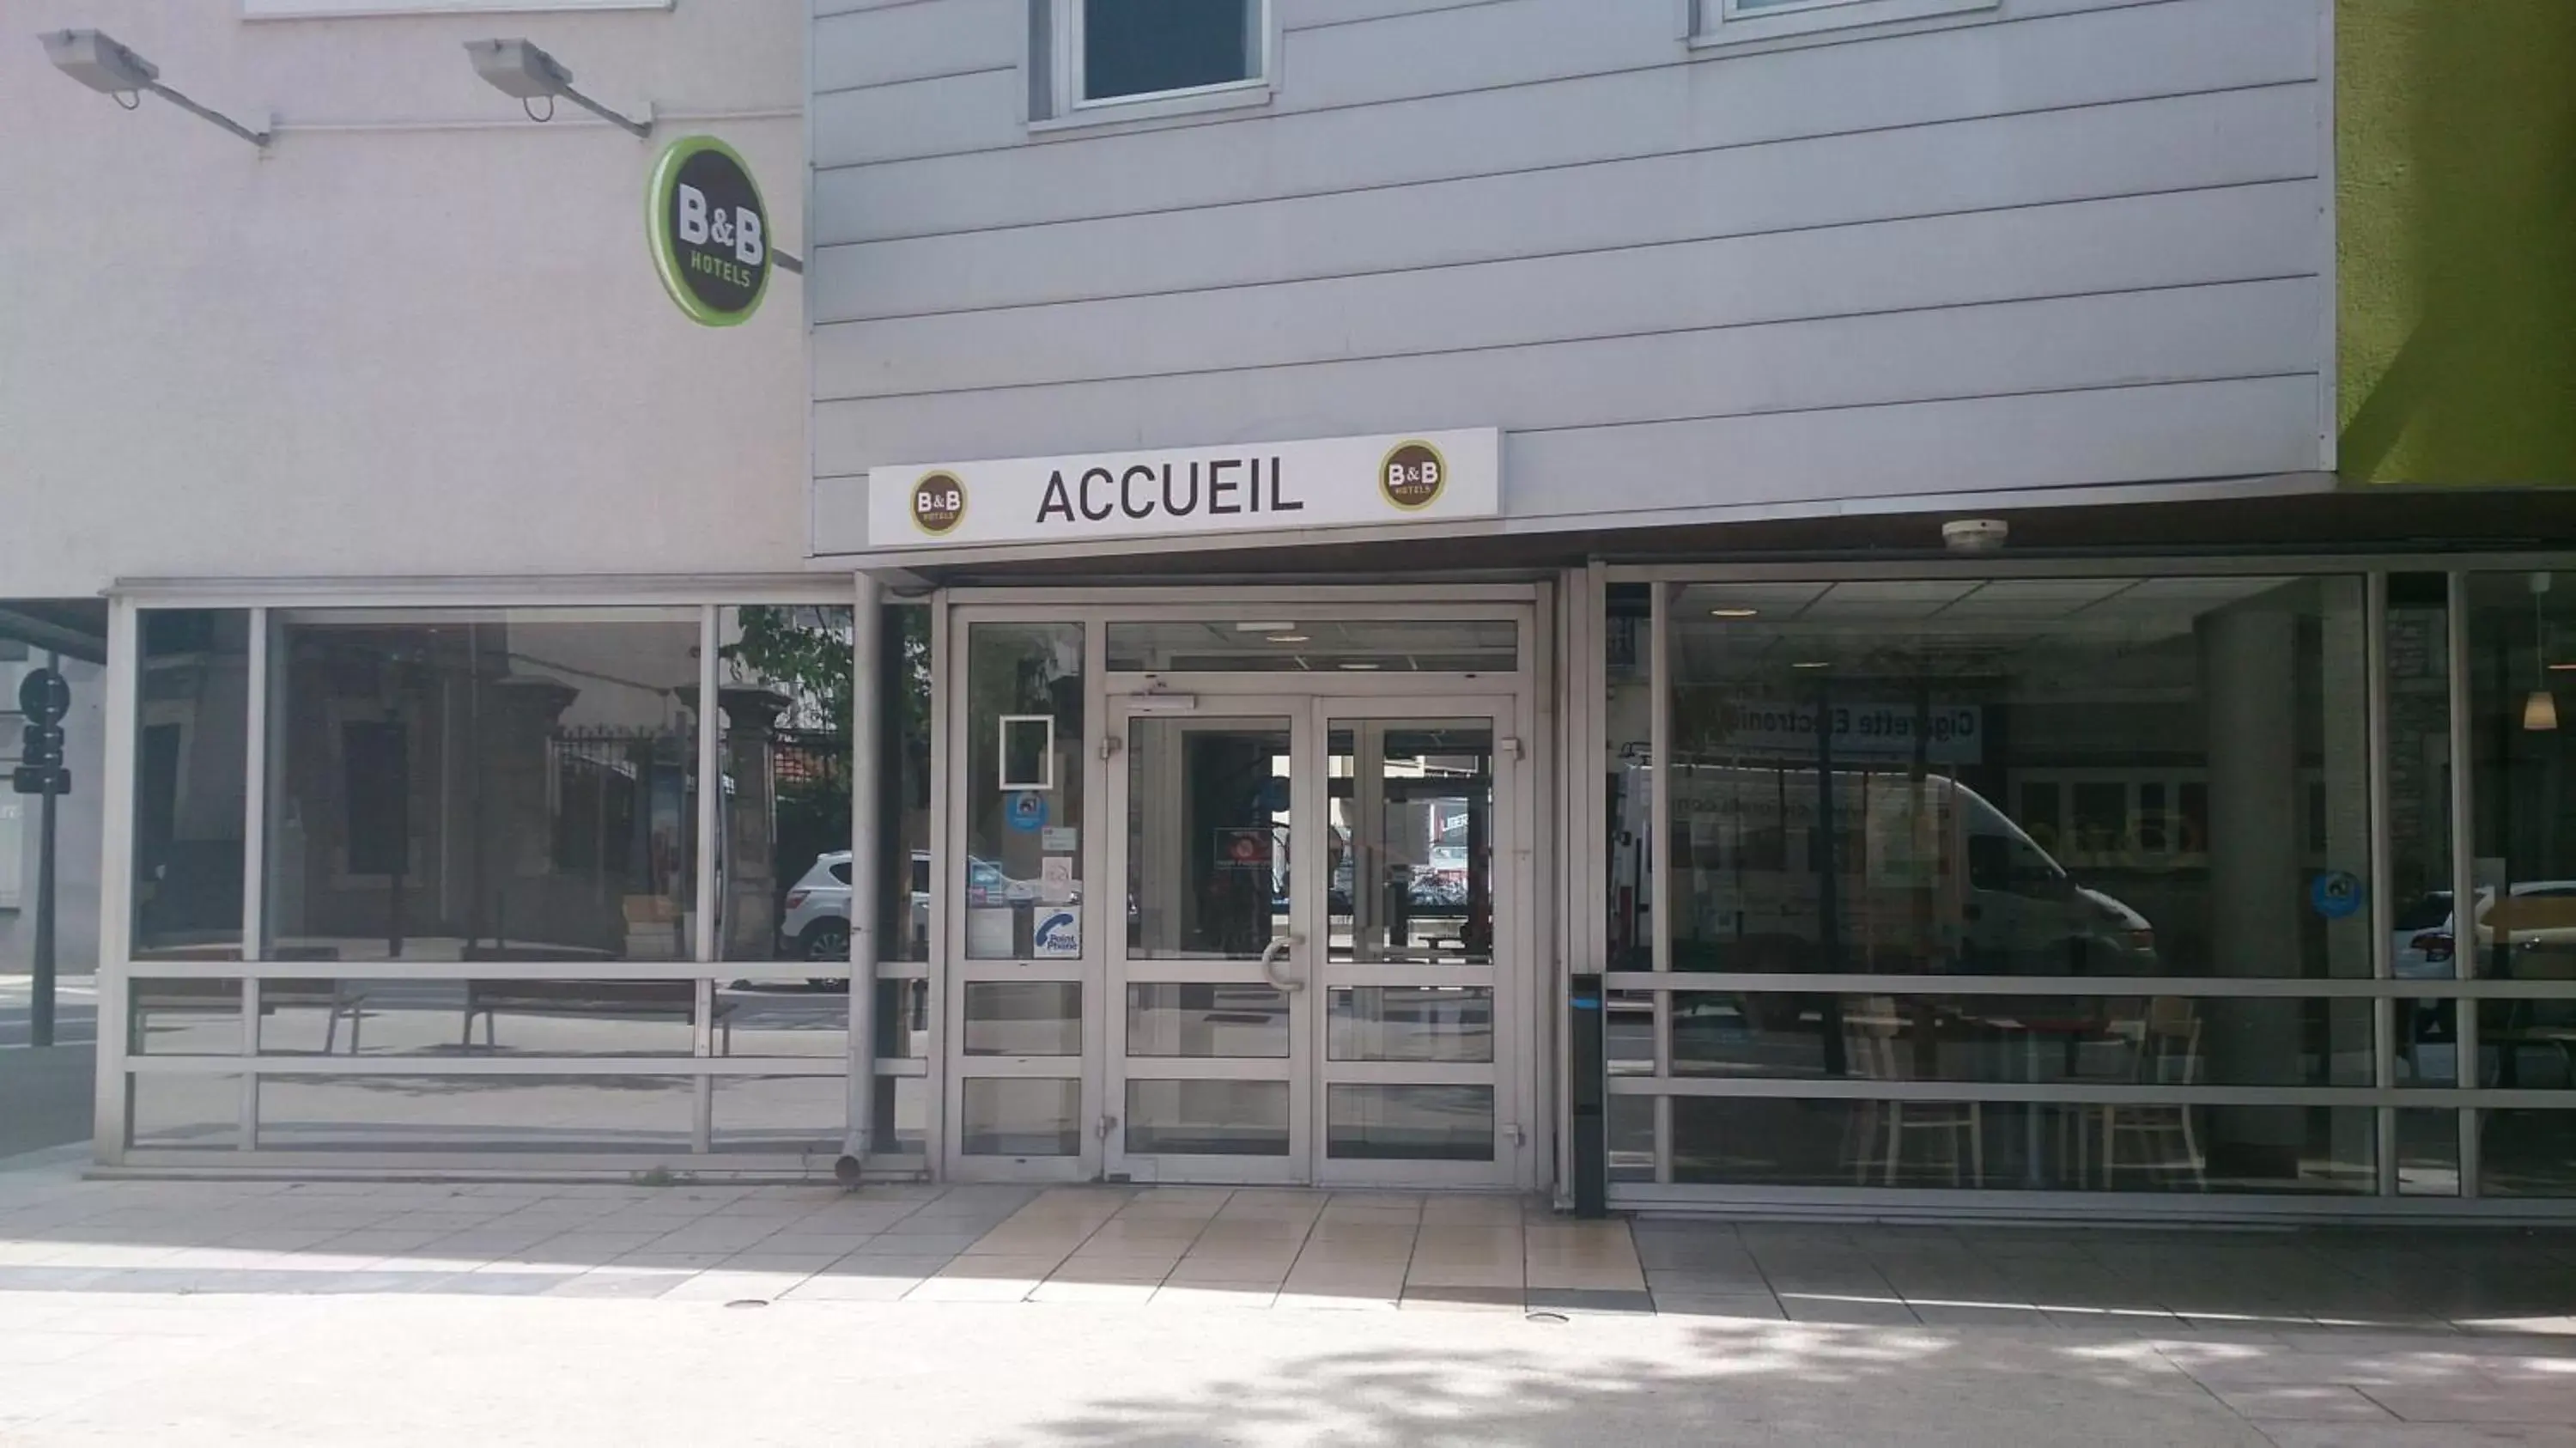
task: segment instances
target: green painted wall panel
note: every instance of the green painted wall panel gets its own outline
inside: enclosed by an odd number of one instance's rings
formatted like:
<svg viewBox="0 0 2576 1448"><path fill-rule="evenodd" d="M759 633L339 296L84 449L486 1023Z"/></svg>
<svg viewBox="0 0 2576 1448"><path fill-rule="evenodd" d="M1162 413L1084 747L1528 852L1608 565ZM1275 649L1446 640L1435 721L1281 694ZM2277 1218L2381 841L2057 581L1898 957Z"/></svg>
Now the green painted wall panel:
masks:
<svg viewBox="0 0 2576 1448"><path fill-rule="evenodd" d="M2340 466L2347 479L2401 484L2576 484L2576 0L2338 0L2335 13L2339 276Z"/></svg>

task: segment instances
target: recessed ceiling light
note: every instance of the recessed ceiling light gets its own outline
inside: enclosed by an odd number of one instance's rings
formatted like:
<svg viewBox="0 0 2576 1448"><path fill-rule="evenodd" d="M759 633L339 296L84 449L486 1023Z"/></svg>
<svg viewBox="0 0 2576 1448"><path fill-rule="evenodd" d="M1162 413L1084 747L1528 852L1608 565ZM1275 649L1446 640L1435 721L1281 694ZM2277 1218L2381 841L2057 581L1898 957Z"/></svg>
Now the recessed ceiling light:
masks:
<svg viewBox="0 0 2576 1448"><path fill-rule="evenodd" d="M1799 661L1792 664L1794 669L1809 670L1831 668L1832 664L1828 661Z"/></svg>
<svg viewBox="0 0 2576 1448"><path fill-rule="evenodd" d="M2576 672L2576 661L2551 663L2548 667L2551 671L2562 672Z"/></svg>
<svg viewBox="0 0 2576 1448"><path fill-rule="evenodd" d="M1725 619L1745 619L1759 616L1760 609L1748 607L1721 607L1710 610L1710 617Z"/></svg>
<svg viewBox="0 0 2576 1448"><path fill-rule="evenodd" d="M1311 639L1307 635L1292 633L1284 633L1270 636L1269 642L1285 644L1307 643Z"/></svg>
<svg viewBox="0 0 2576 1448"><path fill-rule="evenodd" d="M1371 671L1378 670L1381 666L1377 662L1352 661L1339 663L1338 667L1343 670L1350 671Z"/></svg>
<svg viewBox="0 0 2576 1448"><path fill-rule="evenodd" d="M1281 633L1295 630L1296 624L1292 621L1258 621L1256 622L1239 622L1234 625L1235 631L1243 633Z"/></svg>

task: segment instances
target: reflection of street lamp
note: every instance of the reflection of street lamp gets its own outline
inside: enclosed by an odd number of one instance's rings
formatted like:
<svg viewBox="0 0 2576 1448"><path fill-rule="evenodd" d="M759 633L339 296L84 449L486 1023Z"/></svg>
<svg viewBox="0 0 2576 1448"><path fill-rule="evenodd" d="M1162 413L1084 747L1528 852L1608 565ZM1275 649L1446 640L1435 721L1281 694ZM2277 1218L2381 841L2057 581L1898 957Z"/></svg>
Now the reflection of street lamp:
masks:
<svg viewBox="0 0 2576 1448"><path fill-rule="evenodd" d="M2534 646L2536 687L2527 698L2523 715L2523 726L2527 731L2546 732L2558 730L2559 724L2554 696L2547 687L2546 672L2547 667L2546 626L2543 611L2543 601L2550 587L2551 575L2546 572L2536 572L2530 575L2530 588L2534 601L2535 633Z"/></svg>

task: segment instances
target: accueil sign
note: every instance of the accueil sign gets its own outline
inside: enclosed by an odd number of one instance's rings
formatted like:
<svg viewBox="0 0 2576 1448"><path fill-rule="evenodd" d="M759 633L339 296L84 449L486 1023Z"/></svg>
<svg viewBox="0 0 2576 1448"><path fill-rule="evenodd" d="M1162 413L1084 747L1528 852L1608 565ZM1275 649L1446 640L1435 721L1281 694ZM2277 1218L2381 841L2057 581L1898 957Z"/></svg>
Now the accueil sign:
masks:
<svg viewBox="0 0 2576 1448"><path fill-rule="evenodd" d="M1226 533L1489 517L1499 512L1499 432L1490 428L1265 444L874 468L869 473L870 540L877 548Z"/></svg>

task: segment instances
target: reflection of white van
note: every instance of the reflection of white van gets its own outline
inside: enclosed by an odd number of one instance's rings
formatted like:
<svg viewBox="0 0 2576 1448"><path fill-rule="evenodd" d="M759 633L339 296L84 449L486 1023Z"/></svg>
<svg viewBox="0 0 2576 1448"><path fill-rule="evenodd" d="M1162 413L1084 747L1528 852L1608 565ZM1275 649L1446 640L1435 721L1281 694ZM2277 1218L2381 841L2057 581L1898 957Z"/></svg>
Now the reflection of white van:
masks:
<svg viewBox="0 0 2576 1448"><path fill-rule="evenodd" d="M1973 789L1943 775L1914 779L1901 772L1834 771L1825 790L1815 769L1685 766L1673 778L1676 964L1681 967L1792 972L1824 968L1825 851L1817 820L1830 797L1834 947L1841 969L1862 971L2120 975L2157 973L2153 927L2137 910L2101 891L2077 884L2029 835Z"/></svg>

